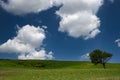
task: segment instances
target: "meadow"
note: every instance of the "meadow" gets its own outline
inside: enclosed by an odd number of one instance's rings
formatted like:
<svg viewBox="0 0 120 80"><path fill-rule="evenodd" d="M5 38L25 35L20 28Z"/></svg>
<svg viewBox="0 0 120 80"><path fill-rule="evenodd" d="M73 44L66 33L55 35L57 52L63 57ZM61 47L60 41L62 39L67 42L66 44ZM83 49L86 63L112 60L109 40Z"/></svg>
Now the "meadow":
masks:
<svg viewBox="0 0 120 80"><path fill-rule="evenodd" d="M120 64L110 63L109 62L106 66L106 69L103 69L102 65L100 65L100 64L96 66L89 62L70 61L58 61L36 60L0 60L0 80L120 80Z"/></svg>

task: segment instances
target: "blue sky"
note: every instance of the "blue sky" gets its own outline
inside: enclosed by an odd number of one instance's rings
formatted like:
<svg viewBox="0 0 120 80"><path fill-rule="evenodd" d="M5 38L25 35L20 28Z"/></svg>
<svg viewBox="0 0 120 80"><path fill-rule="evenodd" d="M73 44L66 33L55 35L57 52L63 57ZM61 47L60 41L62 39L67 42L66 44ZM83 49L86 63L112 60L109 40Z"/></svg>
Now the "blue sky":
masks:
<svg viewBox="0 0 120 80"><path fill-rule="evenodd" d="M63 60L80 61L89 60L88 56L87 55L92 51L95 49L101 49L101 50L109 52L113 54L113 58L109 61L112 62L120 63L120 58L119 60L120 52L120 0L91 0L87 1L83 0L65 0L67 1L61 0L38 0L38 2L33 0L29 0L29 5L27 2L28 0L0 0L0 58L5 59L44 59ZM72 5L75 4L74 6Z"/></svg>

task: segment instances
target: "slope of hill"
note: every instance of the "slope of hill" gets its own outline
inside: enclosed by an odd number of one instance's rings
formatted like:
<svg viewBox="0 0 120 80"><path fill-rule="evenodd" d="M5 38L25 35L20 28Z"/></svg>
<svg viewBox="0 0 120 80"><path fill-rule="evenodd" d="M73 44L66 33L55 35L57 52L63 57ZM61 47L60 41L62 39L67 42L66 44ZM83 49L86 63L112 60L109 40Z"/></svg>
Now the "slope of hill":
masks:
<svg viewBox="0 0 120 80"><path fill-rule="evenodd" d="M120 80L120 64L117 64L109 63L106 65L107 69L103 69L102 65L100 64L96 66L89 62L70 61L58 61L40 60L0 60L0 80Z"/></svg>
<svg viewBox="0 0 120 80"><path fill-rule="evenodd" d="M20 68L34 68L49 69L60 69L64 68L79 69L87 69L98 68L102 68L102 65L101 64L97 65L96 66L89 62L85 62L75 61L59 61L45 60L0 60L0 67L5 67ZM114 69L112 68L120 68L120 64L117 64L109 63L105 66L110 69L110 68Z"/></svg>

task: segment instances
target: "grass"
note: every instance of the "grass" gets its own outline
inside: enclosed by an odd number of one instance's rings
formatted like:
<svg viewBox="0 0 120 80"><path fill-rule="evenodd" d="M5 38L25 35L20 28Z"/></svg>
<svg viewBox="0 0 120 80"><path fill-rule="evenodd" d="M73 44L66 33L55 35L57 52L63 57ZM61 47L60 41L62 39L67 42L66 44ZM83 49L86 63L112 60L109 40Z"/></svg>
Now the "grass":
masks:
<svg viewBox="0 0 120 80"><path fill-rule="evenodd" d="M47 61L31 60L24 61L12 60L0 60L0 80L120 80L120 64L107 64L107 69L103 69L102 66L103 65L99 65L95 66L89 62L74 62L68 61L70 62L64 61ZM45 66L40 66L43 65ZM37 63L37 67L36 65Z"/></svg>

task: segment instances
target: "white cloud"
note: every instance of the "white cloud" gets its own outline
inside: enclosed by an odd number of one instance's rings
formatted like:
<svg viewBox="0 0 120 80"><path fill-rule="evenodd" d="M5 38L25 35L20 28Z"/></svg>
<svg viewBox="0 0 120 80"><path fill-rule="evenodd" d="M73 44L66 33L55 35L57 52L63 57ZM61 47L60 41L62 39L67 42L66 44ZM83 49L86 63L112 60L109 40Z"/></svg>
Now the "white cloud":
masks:
<svg viewBox="0 0 120 80"><path fill-rule="evenodd" d="M20 54L18 57L18 59L25 59L23 60L28 59L40 59L42 60L51 59L49 60L53 59L53 53L51 52L50 51L47 55L46 52L44 49L39 50L41 51L37 51L27 54L28 55L24 54Z"/></svg>
<svg viewBox="0 0 120 80"><path fill-rule="evenodd" d="M112 3L114 3L114 0L108 0Z"/></svg>
<svg viewBox="0 0 120 80"><path fill-rule="evenodd" d="M0 4L4 10L5 9L7 11L16 15L20 15L30 13L37 13L43 10L45 10L51 7L52 5L52 0L8 0L8 3L6 3L1 0L0 0Z"/></svg>
<svg viewBox="0 0 120 80"><path fill-rule="evenodd" d="M63 4L63 5L59 12L63 14L73 14L77 12L84 11L90 11L94 13L98 13L97 12L99 8L103 3L103 0L88 0L90 1L86 0L57 0L56 3L59 4L57 3L61 4L59 3Z"/></svg>
<svg viewBox="0 0 120 80"><path fill-rule="evenodd" d="M89 53L85 53L87 54L83 54L80 58L80 61L89 61L90 60L89 57Z"/></svg>
<svg viewBox="0 0 120 80"><path fill-rule="evenodd" d="M18 58L21 59L52 59L53 55L52 52L49 52L48 55L44 49L40 49L39 51L35 50L40 47L41 47L42 43L43 45L43 40L46 38L44 29L41 29L43 28L27 25L24 26L18 30L17 35L17 36L12 39L10 39L6 42L1 45L0 46L0 52L15 53L19 53L19 54Z"/></svg>
<svg viewBox="0 0 120 80"><path fill-rule="evenodd" d="M100 33L99 27L100 25L100 20L96 15L96 14L103 3L103 0L57 0L59 1L55 1L57 2L53 4L59 5L61 3L64 5L61 7L59 11L57 11L57 14L61 16L62 19L60 23L59 31L63 32L67 32L69 36L75 37L76 38L80 37L84 37L84 39L94 38L98 33Z"/></svg>
<svg viewBox="0 0 120 80"><path fill-rule="evenodd" d="M7 11L16 15L20 15L30 13L37 13L43 10L45 10L53 6L57 6L61 4L63 4L63 5L57 13L58 15L62 17L62 21L61 19L60 24L59 31L62 32L67 32L69 36L77 38L79 37L83 37L85 39L93 38L99 33L100 33L99 27L100 25L100 20L96 15L96 14L103 3L103 0L35 0L8 0L8 1L6 4L4 1L0 0L0 3L1 7Z"/></svg>
<svg viewBox="0 0 120 80"><path fill-rule="evenodd" d="M94 38L98 33L99 35L100 31L99 29L94 29L93 32L92 30L88 36L87 35L85 39Z"/></svg>
<svg viewBox="0 0 120 80"><path fill-rule="evenodd" d="M43 29L47 29L47 26L42 26Z"/></svg>
<svg viewBox="0 0 120 80"><path fill-rule="evenodd" d="M118 44L118 47L120 47L120 39L118 39L114 41Z"/></svg>

